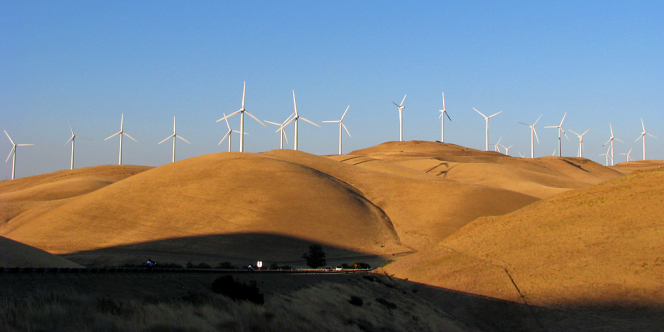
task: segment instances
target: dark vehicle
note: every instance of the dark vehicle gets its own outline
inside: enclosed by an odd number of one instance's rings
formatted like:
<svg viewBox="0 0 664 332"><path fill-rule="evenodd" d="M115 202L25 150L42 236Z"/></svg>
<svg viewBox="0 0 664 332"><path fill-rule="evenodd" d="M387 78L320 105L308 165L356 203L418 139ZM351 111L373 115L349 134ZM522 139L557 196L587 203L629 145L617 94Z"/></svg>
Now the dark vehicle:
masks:
<svg viewBox="0 0 664 332"><path fill-rule="evenodd" d="M151 270L153 270L156 266L158 264L150 259L149 259L145 262L144 266L145 264L146 269Z"/></svg>
<svg viewBox="0 0 664 332"><path fill-rule="evenodd" d="M333 271L333 269L329 266L328 266L323 270L327 272Z"/></svg>

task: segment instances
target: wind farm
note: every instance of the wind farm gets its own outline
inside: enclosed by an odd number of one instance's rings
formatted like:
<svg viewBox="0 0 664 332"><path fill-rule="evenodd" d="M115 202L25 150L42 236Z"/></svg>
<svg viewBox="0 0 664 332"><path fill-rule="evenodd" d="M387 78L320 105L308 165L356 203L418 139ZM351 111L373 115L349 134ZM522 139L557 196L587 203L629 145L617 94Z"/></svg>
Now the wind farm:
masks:
<svg viewBox="0 0 664 332"><path fill-rule="evenodd" d="M0 123L7 139L0 140L6 159L0 170L0 331L465 331L469 332L556 331L658 331L663 327L664 147L664 106L661 58L664 5L656 2L601 5L582 2L502 3L498 6L439 3L264 3L202 2L58 3L6 2L3 6L0 92Z"/></svg>

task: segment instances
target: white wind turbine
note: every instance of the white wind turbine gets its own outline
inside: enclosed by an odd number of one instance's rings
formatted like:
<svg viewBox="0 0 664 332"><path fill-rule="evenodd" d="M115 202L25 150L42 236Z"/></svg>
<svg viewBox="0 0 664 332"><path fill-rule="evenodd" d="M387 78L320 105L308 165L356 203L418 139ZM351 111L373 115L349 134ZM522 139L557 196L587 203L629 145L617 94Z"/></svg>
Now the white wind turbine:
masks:
<svg viewBox="0 0 664 332"><path fill-rule="evenodd" d="M441 142L444 143L444 125L445 119L444 121L445 115L451 122L451 119L446 111L445 102L444 92L442 93L443 103L443 109L438 111L441 112L439 118L441 118L442 134L441 132L442 139L441 137Z"/></svg>
<svg viewBox="0 0 664 332"><path fill-rule="evenodd" d="M630 161L634 161L629 159L631 159L630 156L631 152L633 148L629 148L631 149L627 152L629 153L620 153L621 155L625 155L626 157L626 161L628 162Z"/></svg>
<svg viewBox="0 0 664 332"><path fill-rule="evenodd" d="M583 134L579 134L570 129L569 131L577 135L579 139L579 146L578 153L578 157L583 157L583 137L589 130L589 129L584 132Z"/></svg>
<svg viewBox="0 0 664 332"><path fill-rule="evenodd" d="M540 115L535 123L531 125L521 122L519 122L519 123L530 127L531 131L531 158L534 158L534 138L536 138L539 145L539 140L536 131L535 126L540 119L542 115Z"/></svg>
<svg viewBox="0 0 664 332"><path fill-rule="evenodd" d="M292 113L286 120L280 124L273 122L265 120L265 122L275 125L279 126L279 129L275 132L280 132L280 149L283 149L284 138L286 141L286 143L288 143L287 136L285 130L285 128L291 117L295 115L295 113Z"/></svg>
<svg viewBox="0 0 664 332"><path fill-rule="evenodd" d="M506 147L505 146L501 144L501 145L504 149L505 151L505 155L508 155L509 157L509 149L513 147L514 145L515 144L510 145L512 146Z"/></svg>
<svg viewBox="0 0 664 332"><path fill-rule="evenodd" d="M610 146L609 148L605 154L601 154L598 156L603 156L607 157L604 159L606 159L605 164L608 168L609 164L609 159L610 157L613 162L613 157L611 157L609 153L610 151Z"/></svg>
<svg viewBox="0 0 664 332"><path fill-rule="evenodd" d="M246 80L244 83L242 102L242 106L241 109L235 112L216 121L217 122L224 120L235 115L239 113L241 114L240 139L240 152L244 152L244 114L246 113L262 125L268 127L257 118L247 111L245 109L245 104L246 84Z"/></svg>
<svg viewBox="0 0 664 332"><path fill-rule="evenodd" d="M613 167L614 163L614 156L615 158L614 149L614 139L624 144L624 142L614 136L611 123L610 122L610 127L611 135L609 139L603 146L605 146L610 143L611 159L611 164Z"/></svg>
<svg viewBox="0 0 664 332"><path fill-rule="evenodd" d="M123 136L125 136L125 135L129 138L137 142L135 139L128 134L123 131L123 113L121 116L121 127L120 131L106 138L105 140L107 140L117 135L120 135L119 154L119 165L122 165L122 150Z"/></svg>
<svg viewBox="0 0 664 332"><path fill-rule="evenodd" d="M544 128L551 128L558 129L558 136L559 144L557 150L558 148L559 157L563 156L562 155L561 146L561 132L563 133L568 140L569 142L569 139L564 130L562 127L562 125L566 116L566 113L565 113L562 119L560 124L557 126L547 126Z"/></svg>
<svg viewBox="0 0 664 332"><path fill-rule="evenodd" d="M487 117L482 113L476 109L474 107L473 109L485 118L486 124L486 151L489 151L489 119L503 112L501 111L499 112Z"/></svg>
<svg viewBox="0 0 664 332"><path fill-rule="evenodd" d="M342 153L342 126L346 131L350 138L351 136L346 126L343 123L343 119L345 116L349 108L349 105L343 114L340 120L327 121L323 121L321 122L328 123L339 123L339 155L343 154Z"/></svg>
<svg viewBox="0 0 664 332"><path fill-rule="evenodd" d="M12 173L12 180L15 179L15 173L16 157L17 147L22 146L33 146L34 144L15 144L6 131L4 131L6 135L10 141L13 146L8 157L6 160L6 163L13 154Z"/></svg>
<svg viewBox="0 0 664 332"><path fill-rule="evenodd" d="M294 91L293 89L294 110L295 116L290 119L284 126L284 127L288 125L289 123L294 121L295 130L294 133L294 150L298 151L298 120L301 119L314 125L318 127L320 127L320 126L311 121L299 116L299 114L297 110L296 98L295 97Z"/></svg>
<svg viewBox="0 0 664 332"><path fill-rule="evenodd" d="M396 104L394 101L393 104L395 104L398 108L399 112L400 130L400 141L403 141L403 113L402 113L405 106L403 106L404 100L405 102L406 95L405 95L401 103L402 104Z"/></svg>
<svg viewBox="0 0 664 332"><path fill-rule="evenodd" d="M74 151L75 141L77 138L81 138L86 140L90 140L86 138L85 138L75 135L71 126L71 124L69 124L71 133L71 137L70 138L64 145L68 144L71 140L71 153L70 170L73 170L74 166Z"/></svg>
<svg viewBox="0 0 664 332"><path fill-rule="evenodd" d="M643 130L639 138L635 141L636 143L639 139L643 139L643 160L646 160L646 142L645 137L646 135L656 138L656 137L646 132L645 127L643 121L643 120L641 117L642 127Z"/></svg>
<svg viewBox="0 0 664 332"><path fill-rule="evenodd" d="M231 128L228 121L226 116L224 112L224 118L221 118L226 122L228 130L228 131L218 144L219 146L228 136L228 152L231 152L231 143L232 133L238 133L242 136L243 134L246 135L249 133L243 133L239 131L233 130Z"/></svg>
<svg viewBox="0 0 664 332"><path fill-rule="evenodd" d="M176 120L174 115L174 117L174 118L173 134L169 136L157 144L160 144L172 138L173 142L172 143L172 162L176 161L175 160L175 152L176 142L176 138L178 138L188 143L188 144L192 144L182 137L176 134Z"/></svg>
<svg viewBox="0 0 664 332"><path fill-rule="evenodd" d="M502 138L501 136L495 145L494 143L494 151L496 152L500 152L498 153L502 152L500 150L500 142L502 139Z"/></svg>

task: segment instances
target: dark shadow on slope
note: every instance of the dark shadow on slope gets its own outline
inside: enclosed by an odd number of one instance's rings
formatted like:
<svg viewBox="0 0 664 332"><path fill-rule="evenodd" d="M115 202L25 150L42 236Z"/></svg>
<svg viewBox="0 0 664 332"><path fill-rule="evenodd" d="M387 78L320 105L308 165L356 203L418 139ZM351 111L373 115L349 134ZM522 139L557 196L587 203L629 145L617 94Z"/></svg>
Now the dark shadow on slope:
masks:
<svg viewBox="0 0 664 332"><path fill-rule="evenodd" d="M400 279L391 278L398 287L411 291L467 324L476 327L482 331L623 331L664 331L664 304L650 303L629 304L625 303L565 303L559 304L554 307L528 306L523 303L518 303L436 287Z"/></svg>
<svg viewBox="0 0 664 332"><path fill-rule="evenodd" d="M275 262L281 265L304 265L305 260L300 257L308 250L309 245L315 242L309 240L280 235L263 233L234 233L230 234L211 235L177 238L123 245L62 255L64 257L87 267L116 266L121 266L125 264L139 264L150 258L158 262L176 263L184 266L189 260L195 264L203 262L215 267L221 262L230 262L237 266L245 266L261 260L266 267ZM366 253L328 245L324 243L317 243L322 245L327 256L328 266L359 261L367 262L374 266L378 266L384 259L376 255Z"/></svg>

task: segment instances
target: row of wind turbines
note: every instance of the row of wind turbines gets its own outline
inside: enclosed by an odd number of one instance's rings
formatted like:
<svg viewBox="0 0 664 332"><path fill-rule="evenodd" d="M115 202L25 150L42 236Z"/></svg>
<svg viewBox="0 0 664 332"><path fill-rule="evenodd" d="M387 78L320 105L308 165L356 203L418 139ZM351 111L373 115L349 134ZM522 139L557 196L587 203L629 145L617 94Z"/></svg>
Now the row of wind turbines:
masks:
<svg viewBox="0 0 664 332"><path fill-rule="evenodd" d="M244 152L244 136L249 134L245 132L245 113L262 125L266 127L264 123L245 109L246 85L244 81L241 109L234 112L221 118L215 122L225 121L228 130L218 144L219 145L228 138L228 151L231 152L231 146L232 133L240 134L240 141L239 148L240 152ZM300 119L320 128L319 125L301 116L298 112L295 92L293 91L294 112L285 119L282 123L278 123L265 120L265 122L279 127L275 132L280 134L280 148L284 149L284 139L288 144L288 139L285 129L289 124L294 123L294 135L293 144L294 150L298 150L298 124ZM122 157L123 137L126 136L133 141L138 142L123 130L124 118L122 113L121 118L120 131L104 139L107 140L119 135L119 149L118 164L122 166ZM342 147L343 129L351 138L351 135L343 121L349 109L349 105L339 120L321 121L325 123L339 123L339 155L342 155ZM609 123L611 136L604 146L609 145L608 152L599 156L606 156L606 165L611 158L611 165L614 165L614 140L625 143L614 136L611 123ZM190 144L191 143L176 133L176 120L174 116L173 123L173 133L157 144L161 144L172 139L172 162L175 162L176 138ZM445 116L451 121L451 117L446 109L444 92L442 95L443 109L439 110L441 121L441 142L445 143ZM7 132L4 131L13 146L6 161L13 156L12 171L12 179L15 179L15 172L17 147L35 145L33 144L15 144ZM558 130L558 155L562 157L562 148L561 139L563 135L570 140L562 126L566 116L566 112L559 125L544 127ZM536 139L539 145L539 139L535 127L543 115L538 118L533 124L518 122L529 127L531 132L531 154L530 158L534 158L534 143ZM404 103L407 95L405 95L400 104L392 103L398 108L399 116L399 139L403 142L403 117ZM74 162L75 142L77 138L88 139L75 135L70 125L71 136L65 145L71 142L71 152L70 169L74 169ZM489 152L489 120L503 111L487 116L478 110L473 108L478 113L485 119L486 131L486 138L485 149ZM643 119L641 119L643 131L637 140L643 139L643 159L646 160L646 135L657 138L651 134L646 132ZM240 131L231 129L228 119L240 113ZM582 135L570 130L579 137L578 157L583 157L583 137L591 129L587 129ZM507 147L501 144L502 136L494 146L495 152L500 152L501 145L505 151L505 154L509 155L509 149L515 145ZM627 156L627 161L630 160L631 148L628 153L620 153ZM525 156L517 151L521 157Z"/></svg>

